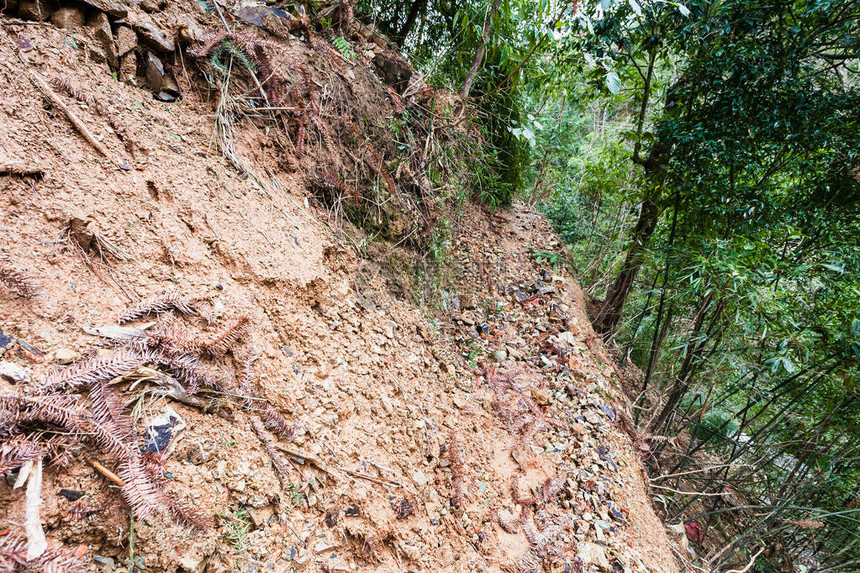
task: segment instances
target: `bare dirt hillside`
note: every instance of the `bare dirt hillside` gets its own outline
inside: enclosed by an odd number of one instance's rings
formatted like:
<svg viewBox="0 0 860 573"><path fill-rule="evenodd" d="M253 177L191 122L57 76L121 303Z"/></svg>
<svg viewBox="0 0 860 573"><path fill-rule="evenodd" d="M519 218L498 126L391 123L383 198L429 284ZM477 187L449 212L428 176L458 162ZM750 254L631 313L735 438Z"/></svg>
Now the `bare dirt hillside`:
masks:
<svg viewBox="0 0 860 573"><path fill-rule="evenodd" d="M274 37L294 66L309 70L304 94L353 90L345 129L311 108L306 132L316 134L314 153L295 149L303 137L301 120L282 129L248 120L236 125L230 151L216 133L218 94L204 88L181 43L199 51L221 20L190 1L166 5L116 1L63 6L21 1L12 16L0 16L0 312L0 470L8 477L0 489L0 570L193 571L674 571L664 528L652 511L619 380L584 314L583 296L569 276L533 251L561 248L543 216L524 206L491 214L471 205L464 207L438 283L444 285L438 307L416 306L410 267L394 265L410 240L389 215L384 241L341 226L336 203L319 198L336 155L372 173L375 150L362 157L345 143L358 112L385 126L410 91L383 83L385 65L370 64L373 52L332 65L331 44L299 25ZM26 498L35 497L48 549L34 553L33 510L25 511ZM157 55L168 80L147 88L150 54ZM61 17L28 13L32 6L76 10ZM396 171L392 185L421 177Z"/></svg>

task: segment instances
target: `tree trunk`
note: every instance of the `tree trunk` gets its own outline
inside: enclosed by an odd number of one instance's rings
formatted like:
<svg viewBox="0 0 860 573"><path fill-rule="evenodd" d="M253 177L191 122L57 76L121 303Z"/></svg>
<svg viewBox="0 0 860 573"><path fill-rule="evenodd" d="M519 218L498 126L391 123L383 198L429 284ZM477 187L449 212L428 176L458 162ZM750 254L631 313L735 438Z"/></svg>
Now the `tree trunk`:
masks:
<svg viewBox="0 0 860 573"><path fill-rule="evenodd" d="M593 325L596 331L604 334L612 332L616 327L621 318L623 307L631 291L637 273L642 264L644 252L648 245L658 222L660 211L656 201L657 192L649 192L644 199L636 226L633 232L633 239L621 270L613 283L609 288L604 302L593 321Z"/></svg>
<svg viewBox="0 0 860 573"><path fill-rule="evenodd" d="M467 98L471 90L472 85L486 53L486 46L493 17L500 7L501 0L495 0L486 17L482 32L481 44L476 54L473 62L462 87L460 94L463 99Z"/></svg>
<svg viewBox="0 0 860 573"><path fill-rule="evenodd" d="M398 32L396 38L396 43L398 47L402 47L405 40L408 35L412 30L416 22L418 17L427 6L427 0L414 0L410 8L406 21Z"/></svg>

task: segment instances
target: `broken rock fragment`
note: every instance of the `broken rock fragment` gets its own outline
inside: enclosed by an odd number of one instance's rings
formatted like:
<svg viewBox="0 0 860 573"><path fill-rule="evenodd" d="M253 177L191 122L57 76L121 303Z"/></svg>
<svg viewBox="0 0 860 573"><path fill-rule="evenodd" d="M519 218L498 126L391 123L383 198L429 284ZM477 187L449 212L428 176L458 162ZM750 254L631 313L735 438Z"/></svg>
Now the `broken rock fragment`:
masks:
<svg viewBox="0 0 860 573"><path fill-rule="evenodd" d="M120 57L124 56L131 51L134 50L137 45L137 37L134 31L128 26L121 25L117 27L116 35L117 53Z"/></svg>
<svg viewBox="0 0 860 573"><path fill-rule="evenodd" d="M168 38L166 34L153 23L147 15L147 19L141 18L132 24L138 35L141 43L150 48L156 51L166 53L173 53L175 49L173 41Z"/></svg>
<svg viewBox="0 0 860 573"><path fill-rule="evenodd" d="M157 93L161 91L164 75L164 67L160 59L154 53L148 52L146 58L146 84L149 89Z"/></svg>
<svg viewBox="0 0 860 573"><path fill-rule="evenodd" d="M119 56L111 29L110 22L106 13L102 12L98 12L87 21L87 26L91 31L98 46L101 50L111 68L116 69L119 67Z"/></svg>

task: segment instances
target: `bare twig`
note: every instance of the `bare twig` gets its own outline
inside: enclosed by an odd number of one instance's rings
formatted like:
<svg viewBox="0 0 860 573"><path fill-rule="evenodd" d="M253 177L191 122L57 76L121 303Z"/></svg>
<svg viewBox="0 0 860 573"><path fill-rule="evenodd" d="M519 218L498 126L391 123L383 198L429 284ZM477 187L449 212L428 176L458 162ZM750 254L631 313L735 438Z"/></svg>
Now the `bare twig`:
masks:
<svg viewBox="0 0 860 573"><path fill-rule="evenodd" d="M111 158L109 151L99 142L95 138L89 130L62 100L60 100L47 83L38 73L31 69L30 72L37 85L40 89L51 101L54 105L64 112L68 119L73 125L90 144L106 158Z"/></svg>

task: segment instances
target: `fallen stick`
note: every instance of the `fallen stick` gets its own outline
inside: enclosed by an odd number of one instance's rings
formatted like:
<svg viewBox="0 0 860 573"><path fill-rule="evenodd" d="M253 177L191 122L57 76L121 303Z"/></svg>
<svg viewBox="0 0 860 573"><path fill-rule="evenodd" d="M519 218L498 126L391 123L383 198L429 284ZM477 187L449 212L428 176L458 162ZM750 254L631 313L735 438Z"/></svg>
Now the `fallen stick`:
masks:
<svg viewBox="0 0 860 573"><path fill-rule="evenodd" d="M5 174L25 176L43 177L45 173L43 169L34 165L30 165L19 162L13 162L11 163L0 163L0 174Z"/></svg>
<svg viewBox="0 0 860 573"><path fill-rule="evenodd" d="M31 69L30 72L40 89L52 102L57 107L63 111L69 120L87 141L106 158L111 158L109 151L99 142L95 138L89 130L71 110L53 91L44 79L39 76L38 73Z"/></svg>
<svg viewBox="0 0 860 573"><path fill-rule="evenodd" d="M293 446L277 443L276 442L275 447L292 456L306 460L319 469L337 479L338 475L316 456Z"/></svg>
<svg viewBox="0 0 860 573"><path fill-rule="evenodd" d="M337 469L347 474L359 479L363 479L380 485L394 487L404 487L399 483L394 481L377 478L369 475L354 471L344 467L340 466Z"/></svg>
<svg viewBox="0 0 860 573"><path fill-rule="evenodd" d="M92 459L91 458L90 462L93 467L100 473L105 477L119 486L123 488L126 484L120 477L97 461Z"/></svg>

